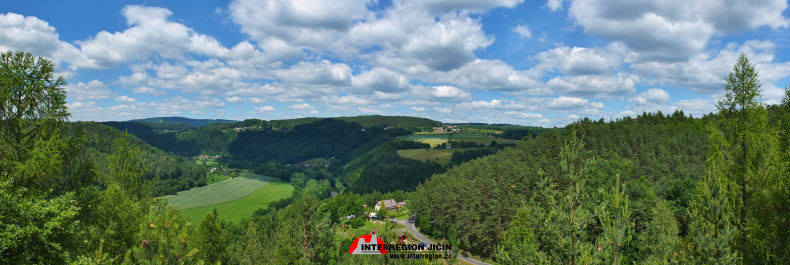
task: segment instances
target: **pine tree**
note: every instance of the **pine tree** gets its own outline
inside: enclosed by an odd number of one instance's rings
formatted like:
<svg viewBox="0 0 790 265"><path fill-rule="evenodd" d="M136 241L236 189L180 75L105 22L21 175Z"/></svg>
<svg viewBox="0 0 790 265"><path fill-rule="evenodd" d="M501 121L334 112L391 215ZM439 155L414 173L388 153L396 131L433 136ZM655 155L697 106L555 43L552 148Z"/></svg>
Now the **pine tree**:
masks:
<svg viewBox="0 0 790 265"><path fill-rule="evenodd" d="M588 264L592 263L597 253L587 232L587 228L594 220L589 199L583 191L585 182L584 174L586 170L581 154L584 144L573 132L569 143L564 144L560 152L560 162L561 174L560 181L563 185L559 186L547 178L540 182L538 187L541 192L541 202L533 208L537 227L536 231L544 249L549 262L555 264Z"/></svg>
<svg viewBox="0 0 790 265"><path fill-rule="evenodd" d="M629 200L625 193L625 184L620 185L620 175L616 173L616 183L610 192L601 192L605 200L596 210L596 214L604 231L601 237L599 237L599 244L603 249L603 254L601 258L607 263L617 264L621 263L622 250L626 244L630 243L634 230L634 222L630 219L631 215L629 208ZM607 207L610 203L611 207Z"/></svg>
<svg viewBox="0 0 790 265"><path fill-rule="evenodd" d="M640 250L645 259L644 262L650 264L679 264L678 254L676 248L679 242L678 231L679 233L677 222L670 208L665 200L659 200L651 210L652 219L649 222L640 237Z"/></svg>
<svg viewBox="0 0 790 265"><path fill-rule="evenodd" d="M733 161L727 160L724 152L718 151L722 148L727 149L729 144L722 133L711 124L707 126L710 133L710 147L706 167L706 173L701 182L698 183L695 193L691 203L689 235L691 239L689 262L696 264L733 264L740 261L739 255L732 247L735 243L737 229L731 224L738 221L733 219L734 212L732 211L731 202L728 197L732 195L728 189L731 186L726 174L733 165Z"/></svg>

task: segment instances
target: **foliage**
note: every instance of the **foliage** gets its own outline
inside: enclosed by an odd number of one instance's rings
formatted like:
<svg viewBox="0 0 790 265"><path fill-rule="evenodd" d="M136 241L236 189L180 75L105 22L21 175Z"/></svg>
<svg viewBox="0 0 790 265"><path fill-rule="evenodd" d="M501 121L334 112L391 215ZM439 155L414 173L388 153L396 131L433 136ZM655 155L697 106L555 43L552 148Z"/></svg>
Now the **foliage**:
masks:
<svg viewBox="0 0 790 265"><path fill-rule="evenodd" d="M26 188L14 186L10 180L4 176L0 180L0 262L8 264L52 263L64 263L70 260L72 236L79 232L76 216L80 208L75 205L74 193L69 193L52 198L48 198L40 193Z"/></svg>
<svg viewBox="0 0 790 265"><path fill-rule="evenodd" d="M651 210L652 219L650 220L640 238L640 249L643 254L643 262L651 264L680 264L680 259L678 258L677 249L681 239L678 236L679 229L672 211L665 200L659 200Z"/></svg>
<svg viewBox="0 0 790 265"><path fill-rule="evenodd" d="M204 219L201 221L194 234L194 246L200 250L196 253L196 258L201 259L209 264L218 263L227 263L228 259L227 246L228 242L222 230L224 223L218 219L218 213L215 207L213 212L206 215Z"/></svg>
<svg viewBox="0 0 790 265"><path fill-rule="evenodd" d="M202 264L203 262L197 259L196 254L199 251L192 246L188 236L189 225L178 211L173 211L172 206L162 203L158 203L151 206L149 213L144 219L144 222L140 224L140 231L137 237L139 244L133 247L126 256L124 263L141 263L145 262L151 264Z"/></svg>
<svg viewBox="0 0 790 265"><path fill-rule="evenodd" d="M61 173L56 165L59 158L58 147L60 142L59 128L69 117L65 103L66 96L63 87L67 84L62 77L53 78L54 64L50 61L42 57L36 58L30 53L20 51L0 53L0 126L0 167L3 172L14 178L15 184L26 187L46 185L50 180L45 178L53 177Z"/></svg>

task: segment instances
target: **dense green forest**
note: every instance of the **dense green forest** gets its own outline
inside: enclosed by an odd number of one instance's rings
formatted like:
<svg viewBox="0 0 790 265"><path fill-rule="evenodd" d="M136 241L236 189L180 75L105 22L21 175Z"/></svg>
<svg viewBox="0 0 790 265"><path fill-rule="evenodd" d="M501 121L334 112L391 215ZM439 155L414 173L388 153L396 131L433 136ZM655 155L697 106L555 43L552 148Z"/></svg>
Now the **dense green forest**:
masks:
<svg viewBox="0 0 790 265"><path fill-rule="evenodd" d="M111 175L110 158L114 151L113 142L120 139L137 148L140 152L141 165L144 169L143 178L151 182L152 195L156 197L171 194L194 187L206 185L205 175L208 171L207 167L196 164L194 160L168 154L129 134L124 133L116 129L93 122L74 122L65 124L64 135L68 137L79 135L84 138L85 153L87 153L101 175Z"/></svg>
<svg viewBox="0 0 790 265"><path fill-rule="evenodd" d="M395 138L442 124L427 119L373 116L217 123L199 127L138 122L105 123L69 122L63 78L54 78L52 61L23 52L0 53L0 188L0 264L447 264L457 260L395 260L386 255L347 255L352 238L340 235L342 230L366 227L365 206L386 199L405 201L421 233L477 256L501 264L786 264L790 262L790 170L790 91L778 106L759 103L760 87L755 70L744 55L724 82L726 95L719 101L716 113L694 118L678 111L671 114L649 113L608 121L583 118L561 129L513 129L512 138L523 139L517 146L452 141L447 145L467 148L455 153L447 168L431 161L419 161L398 156L397 150L431 148L424 144ZM181 156L221 153L220 166L246 169L290 181L294 188L292 197L275 202L239 222L225 222L217 211L191 222L159 196L205 184L207 168ZM469 130L504 135L512 127L480 124ZM391 243L395 228L385 221L380 236ZM390 212L381 209L376 213L385 218Z"/></svg>

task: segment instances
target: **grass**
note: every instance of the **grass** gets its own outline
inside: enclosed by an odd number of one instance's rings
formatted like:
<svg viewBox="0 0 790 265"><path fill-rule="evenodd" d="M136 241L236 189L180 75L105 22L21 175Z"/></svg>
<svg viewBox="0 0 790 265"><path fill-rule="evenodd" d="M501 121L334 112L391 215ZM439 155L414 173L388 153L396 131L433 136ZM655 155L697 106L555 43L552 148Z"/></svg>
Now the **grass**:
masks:
<svg viewBox="0 0 790 265"><path fill-rule="evenodd" d="M451 134L444 133L438 134L433 133L429 134L423 133L421 134L414 134L402 137L401 139L417 141L427 143L434 147L443 143L446 143L449 138Z"/></svg>
<svg viewBox="0 0 790 265"><path fill-rule="evenodd" d="M231 201L244 197L255 191L266 184L272 178L265 176L244 172L241 176L229 181L221 182L180 192L175 195L164 196L174 205L182 209L187 209L216 204Z"/></svg>
<svg viewBox="0 0 790 265"><path fill-rule="evenodd" d="M415 149L397 150L398 155L403 157L410 158L421 161L429 160L430 161L436 162L443 166L449 164L451 161L452 154L453 152L466 150L471 148L455 148L451 149Z"/></svg>
<svg viewBox="0 0 790 265"><path fill-rule="evenodd" d="M291 184L278 179L270 179L267 184L263 186L246 196L232 201L184 210L185 215L195 224L199 223L202 219L216 207L220 218L227 221L237 222L243 218L252 216L256 209L268 207L270 203L278 200L287 198L291 196L294 188Z"/></svg>
<svg viewBox="0 0 790 265"><path fill-rule="evenodd" d="M208 176L207 179L207 184L212 184L224 181L230 179L230 177L224 175L214 174L210 174L209 178Z"/></svg>

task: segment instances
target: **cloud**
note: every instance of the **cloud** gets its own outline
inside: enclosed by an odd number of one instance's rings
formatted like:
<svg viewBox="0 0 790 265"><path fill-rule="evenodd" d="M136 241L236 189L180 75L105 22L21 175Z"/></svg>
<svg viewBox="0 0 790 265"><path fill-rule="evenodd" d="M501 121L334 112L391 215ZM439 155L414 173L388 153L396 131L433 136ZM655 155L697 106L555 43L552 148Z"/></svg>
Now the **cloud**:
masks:
<svg viewBox="0 0 790 265"><path fill-rule="evenodd" d="M48 22L39 19L31 16L26 17L19 14L11 13L0 14L0 52L19 50L26 50L31 52L36 55L43 55L52 58L61 50L68 49L70 45L59 40L59 36L54 27L50 26Z"/></svg>
<svg viewBox="0 0 790 265"><path fill-rule="evenodd" d="M633 103L638 105L659 104L664 104L670 100L670 96L665 90L657 88L652 88L645 91L636 96L633 97L629 100Z"/></svg>
<svg viewBox="0 0 790 265"><path fill-rule="evenodd" d="M466 14L460 13L450 13L438 16L401 5L397 5L387 10L380 18L357 24L352 28L346 41L346 46L356 47L348 51L354 53L376 47L380 50L362 54L362 58L376 66L388 68L403 73L415 74L436 71L447 71L459 68L467 63L475 60L474 52L492 44L494 40L484 32L479 19L473 19Z"/></svg>
<svg viewBox="0 0 790 265"><path fill-rule="evenodd" d="M485 91L499 91L518 92L523 94L536 95L550 95L552 92L544 87L540 79L540 74L536 72L527 70L516 70L511 66L504 62L499 60L484 60L478 59L469 63L458 69L442 73L437 73L427 79L436 82L452 84L465 89L469 89Z"/></svg>
<svg viewBox="0 0 790 265"><path fill-rule="evenodd" d="M267 99L263 98L251 97L250 98L246 98L247 101L251 103L258 104L262 104L267 102Z"/></svg>
<svg viewBox="0 0 790 265"><path fill-rule="evenodd" d="M254 108L252 112L253 113L255 114L260 113L274 112L275 110L276 109L270 106L261 106L263 107Z"/></svg>
<svg viewBox="0 0 790 265"><path fill-rule="evenodd" d="M159 90L148 87L135 87L135 88L131 90L136 93L147 94L158 95L162 95L167 94L163 91Z"/></svg>
<svg viewBox="0 0 790 265"><path fill-rule="evenodd" d="M68 97L77 101L81 101L85 99L102 99L109 98L111 94L110 90L106 86L105 84L100 81L96 80L91 80L87 84L80 82L76 84L70 84L65 86L65 90Z"/></svg>
<svg viewBox="0 0 790 265"><path fill-rule="evenodd" d="M409 88L409 80L404 76L394 71L384 68L376 67L366 71L365 71L351 78L351 82L352 86L361 91L377 91L391 93L401 92Z"/></svg>
<svg viewBox="0 0 790 265"><path fill-rule="evenodd" d="M532 33L527 25L519 25L515 27L514 27L512 31L518 35L523 39L531 39L532 35Z"/></svg>
<svg viewBox="0 0 790 265"><path fill-rule="evenodd" d="M321 97L318 101L328 104L333 105L358 105L373 104L374 102L363 98L352 95L348 95L346 96L327 96Z"/></svg>
<svg viewBox="0 0 790 265"><path fill-rule="evenodd" d="M266 0L262 1L248 0L238 0L231 3L229 9L231 17L241 28L242 32L248 34L268 54L274 55L277 60L281 60L303 56L302 50L307 49L315 51L322 51L330 48L335 41L342 38L344 34L352 27L352 22L365 18L369 13L366 6L367 1L353 0L323 1L312 1L306 2Z"/></svg>
<svg viewBox="0 0 790 265"><path fill-rule="evenodd" d="M438 107L434 107L433 110L435 112L443 114L448 114L452 112L452 109L448 108Z"/></svg>
<svg viewBox="0 0 790 265"><path fill-rule="evenodd" d="M454 11L463 10L477 12L493 8L500 7L512 8L513 7L524 2L524 0L472 0L456 1L434 0L423 0L421 1L412 1L414 5L435 14L440 14Z"/></svg>
<svg viewBox="0 0 790 265"><path fill-rule="evenodd" d="M411 109L417 112L425 112L427 109L424 107L411 107Z"/></svg>
<svg viewBox="0 0 790 265"><path fill-rule="evenodd" d="M775 29L788 26L788 20L781 15L787 6L787 2L783 0L769 0L758 3L746 2L731 3L727 2L720 3L693 1L646 1L594 0L576 0L571 2L568 14L583 28L585 33L602 37L609 41L624 43L628 48L636 52L634 61L645 61L675 62L684 60L704 50L710 38L717 33L729 34L768 25Z"/></svg>
<svg viewBox="0 0 790 265"><path fill-rule="evenodd" d="M575 97L567 97L563 96L554 99L549 102L549 108L560 110L572 110L587 107L588 103L587 99Z"/></svg>
<svg viewBox="0 0 790 265"><path fill-rule="evenodd" d="M441 86L425 86L419 85L414 87L412 98L423 98L438 101L458 101L467 100L471 99L471 94L456 87L447 85Z"/></svg>
<svg viewBox="0 0 790 265"><path fill-rule="evenodd" d="M136 102L136 100L135 99L124 95L125 96L118 96L113 100L120 102Z"/></svg>
<svg viewBox="0 0 790 265"><path fill-rule="evenodd" d="M522 118L531 119L540 119L544 118L543 115L539 114L531 113L518 112L514 111L508 111L510 112L506 112L503 114L515 116Z"/></svg>
<svg viewBox="0 0 790 265"><path fill-rule="evenodd" d="M496 109L500 110L507 109L523 109L526 107L513 101L505 99L501 100L494 99L490 101L478 101L464 102L456 105L454 109L461 110L469 110L492 109Z"/></svg>
<svg viewBox="0 0 790 265"><path fill-rule="evenodd" d="M334 85L351 85L351 70L349 66L343 63L334 64L327 60L323 60L319 62L300 62L288 69L278 71L278 76L283 80L290 83L311 84Z"/></svg>
<svg viewBox="0 0 790 265"><path fill-rule="evenodd" d="M316 108L307 103L303 103L299 104L294 104L287 107L296 110L303 110L301 111L308 110L313 110Z"/></svg>
<svg viewBox="0 0 790 265"><path fill-rule="evenodd" d="M601 109L605 108L605 105L603 103L599 102L591 102L590 105L590 107L597 109Z"/></svg>
<svg viewBox="0 0 790 265"><path fill-rule="evenodd" d="M562 46L538 54L534 57L540 62L535 68L545 71L558 71L563 74L570 75L589 75L596 74L600 75L609 73L613 70L618 68L621 63L621 56L615 51L577 47L570 47ZM612 45L611 50L621 50L618 46Z"/></svg>
<svg viewBox="0 0 790 265"><path fill-rule="evenodd" d="M244 100L240 97L236 96L231 96L233 97L225 97L226 101L230 102L235 103L243 101Z"/></svg>
<svg viewBox="0 0 790 265"><path fill-rule="evenodd" d="M548 0L548 3L547 1L546 5L551 11L556 11L562 8L562 5L564 0Z"/></svg>
<svg viewBox="0 0 790 265"><path fill-rule="evenodd" d="M776 57L773 51L775 44L770 41L749 40L738 46L734 43L728 44L725 48L714 54L701 53L684 62L666 63L653 62L637 63L631 64L634 73L647 77L651 77L650 83L665 85L670 85L690 90L699 93L723 93L724 80L731 71L740 54L745 54L758 72L760 80L764 83L773 83L790 75L790 62L774 62Z"/></svg>
<svg viewBox="0 0 790 265"><path fill-rule="evenodd" d="M638 76L621 73L615 75L609 75L605 76L597 75L565 76L557 76L546 82L547 86L558 93L573 96L577 96L595 98L609 98L629 94L635 92L635 84L638 80Z"/></svg>

